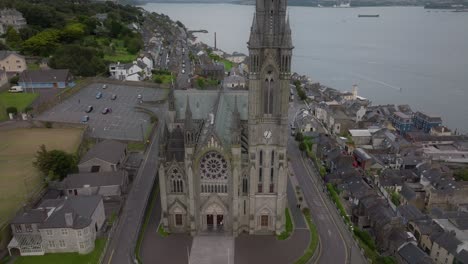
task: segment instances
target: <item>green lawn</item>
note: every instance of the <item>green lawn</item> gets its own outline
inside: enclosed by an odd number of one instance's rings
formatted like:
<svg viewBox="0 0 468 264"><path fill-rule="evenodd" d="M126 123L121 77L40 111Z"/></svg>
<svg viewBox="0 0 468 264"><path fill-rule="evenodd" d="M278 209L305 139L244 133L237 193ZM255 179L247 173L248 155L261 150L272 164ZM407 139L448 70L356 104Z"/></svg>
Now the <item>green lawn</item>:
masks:
<svg viewBox="0 0 468 264"><path fill-rule="evenodd" d="M1 93L0 94L0 103L2 106L1 108L5 107L3 108L11 107L15 107L17 108L19 112L23 111L26 107L32 104L32 102L40 95L37 93L13 93L3 92ZM6 120L8 116L7 115L5 111L1 111L0 114L0 121L5 120Z"/></svg>
<svg viewBox="0 0 468 264"><path fill-rule="evenodd" d="M225 71L229 72L232 68L233 67L233 63L232 62L225 59L221 59L223 60L219 61L223 63L225 67Z"/></svg>
<svg viewBox="0 0 468 264"><path fill-rule="evenodd" d="M172 80L174 80L174 76L170 74L153 74L152 77L153 81L155 81L157 83L168 84L172 83Z"/></svg>
<svg viewBox="0 0 468 264"><path fill-rule="evenodd" d="M132 54L127 51L123 44L123 41L119 40L112 40L111 46L112 44L115 48L116 49L114 51L110 50L110 49L106 51L104 55L104 59L107 61L114 62L118 62L127 63L136 60L137 56L137 54Z"/></svg>
<svg viewBox="0 0 468 264"><path fill-rule="evenodd" d="M30 70L39 70L40 68L38 63L28 63L27 65L27 69Z"/></svg>
<svg viewBox="0 0 468 264"><path fill-rule="evenodd" d="M44 183L42 175L38 171L32 164L40 145L44 144L48 150L56 149L65 151L68 153L76 153L81 140L83 129L69 128L55 128L51 129L43 128L34 128L28 129L17 129L0 131L0 192L2 196L0 200L0 225L7 220L33 195L40 191Z"/></svg>
<svg viewBox="0 0 468 264"><path fill-rule="evenodd" d="M63 263L70 264L98 264L100 256L104 248L106 242L107 241L103 238L95 240L95 249L90 253L85 255L81 255L77 253L62 253L48 254L41 256L36 256L18 257L14 264L59 264Z"/></svg>
<svg viewBox="0 0 468 264"><path fill-rule="evenodd" d="M280 240L284 240L288 238L290 238L289 237L293 231L293 227L292 220L290 215L289 208L286 208L285 210L286 222L286 226L285 231L284 231L279 235L277 235L277 239Z"/></svg>
<svg viewBox="0 0 468 264"><path fill-rule="evenodd" d="M316 227L311 218L310 211L308 210L304 210L304 216L306 220L307 225L309 229L310 235L310 239L309 244L303 255L298 259L295 262L295 264L304 264L308 263L315 253L316 250L319 242L319 238Z"/></svg>

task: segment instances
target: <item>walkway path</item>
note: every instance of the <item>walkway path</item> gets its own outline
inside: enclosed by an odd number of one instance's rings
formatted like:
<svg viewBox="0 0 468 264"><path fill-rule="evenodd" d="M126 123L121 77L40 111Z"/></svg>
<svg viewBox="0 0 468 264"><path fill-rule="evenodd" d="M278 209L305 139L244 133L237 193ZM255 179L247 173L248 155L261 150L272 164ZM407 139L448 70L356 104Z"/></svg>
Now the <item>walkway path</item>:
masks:
<svg viewBox="0 0 468 264"><path fill-rule="evenodd" d="M190 264L234 264L234 238L231 236L216 235L214 236L205 236L201 235L194 238L190 255Z"/></svg>

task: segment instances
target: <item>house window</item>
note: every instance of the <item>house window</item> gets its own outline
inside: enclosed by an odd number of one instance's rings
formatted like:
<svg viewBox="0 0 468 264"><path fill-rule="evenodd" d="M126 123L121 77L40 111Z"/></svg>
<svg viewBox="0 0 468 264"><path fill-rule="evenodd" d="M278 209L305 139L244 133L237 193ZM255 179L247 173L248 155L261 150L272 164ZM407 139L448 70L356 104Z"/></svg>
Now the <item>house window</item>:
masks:
<svg viewBox="0 0 468 264"><path fill-rule="evenodd" d="M263 163L263 152L264 151L260 150L259 157L259 161L260 167Z"/></svg>
<svg viewBox="0 0 468 264"><path fill-rule="evenodd" d="M269 190L270 193L274 193L274 184L272 183L270 183Z"/></svg>
<svg viewBox="0 0 468 264"><path fill-rule="evenodd" d="M246 200L244 200L243 205L243 214L246 215Z"/></svg>
<svg viewBox="0 0 468 264"><path fill-rule="evenodd" d="M22 226L20 225L15 225L15 232L18 233L22 233Z"/></svg>
<svg viewBox="0 0 468 264"><path fill-rule="evenodd" d="M175 214L175 222L176 226L181 226L183 224L182 215L183 214Z"/></svg>
<svg viewBox="0 0 468 264"><path fill-rule="evenodd" d="M263 189L262 187L262 183L259 183L258 186L258 193L262 193Z"/></svg>
<svg viewBox="0 0 468 264"><path fill-rule="evenodd" d="M264 227L268 227L269 217L268 215L262 215L261 218L261 226Z"/></svg>
<svg viewBox="0 0 468 264"><path fill-rule="evenodd" d="M68 229L61 229L62 236L63 235L68 235Z"/></svg>
<svg viewBox="0 0 468 264"><path fill-rule="evenodd" d="M84 242L79 242L79 246L82 250L84 247Z"/></svg>
<svg viewBox="0 0 468 264"><path fill-rule="evenodd" d="M55 245L55 241L51 241L53 240L49 241L48 240L48 244L49 248L55 248L56 246Z"/></svg>
<svg viewBox="0 0 468 264"><path fill-rule="evenodd" d="M271 166L274 166L274 159L275 153L276 152L272 151L271 156Z"/></svg>
<svg viewBox="0 0 468 264"><path fill-rule="evenodd" d="M91 172L99 172L100 168L100 166L92 166L91 168Z"/></svg>
<svg viewBox="0 0 468 264"><path fill-rule="evenodd" d="M263 172L262 168L259 168L259 179L258 179L260 183L263 182Z"/></svg>
<svg viewBox="0 0 468 264"><path fill-rule="evenodd" d="M63 240L59 240L59 247L61 248L65 248L66 246L65 241Z"/></svg>
<svg viewBox="0 0 468 264"><path fill-rule="evenodd" d="M89 229L87 226L84 230L84 235L85 235L89 233Z"/></svg>
<svg viewBox="0 0 468 264"><path fill-rule="evenodd" d="M25 226L26 232L32 232L33 231L32 226L33 225L28 224L26 225Z"/></svg>
<svg viewBox="0 0 468 264"><path fill-rule="evenodd" d="M52 236L53 234L53 230L49 229L48 230L47 228L46 233L48 236Z"/></svg>
<svg viewBox="0 0 468 264"><path fill-rule="evenodd" d="M82 231L80 230L78 230L77 233L80 238L82 235Z"/></svg>

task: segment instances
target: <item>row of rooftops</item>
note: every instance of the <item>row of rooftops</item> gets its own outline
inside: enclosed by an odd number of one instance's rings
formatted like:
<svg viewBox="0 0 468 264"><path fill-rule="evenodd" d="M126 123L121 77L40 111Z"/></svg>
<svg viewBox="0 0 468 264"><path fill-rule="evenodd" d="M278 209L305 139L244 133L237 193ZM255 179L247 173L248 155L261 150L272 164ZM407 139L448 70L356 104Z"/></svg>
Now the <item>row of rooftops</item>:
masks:
<svg viewBox="0 0 468 264"><path fill-rule="evenodd" d="M11 224L38 224L40 228L63 228L67 227L76 229L80 229L89 225L93 213L102 200L101 196L80 196L60 197L60 192L58 192L50 197L44 196L41 203L33 209L25 210L16 215ZM125 171L113 171L111 172L81 173L69 174L57 187L61 190L100 186L121 185L126 181L127 176ZM81 158L80 163L81 164L92 159L98 159L106 162L115 164L119 162L126 149L126 144L111 140L104 140L95 145ZM65 219L65 215L72 220L72 225L66 223Z"/></svg>

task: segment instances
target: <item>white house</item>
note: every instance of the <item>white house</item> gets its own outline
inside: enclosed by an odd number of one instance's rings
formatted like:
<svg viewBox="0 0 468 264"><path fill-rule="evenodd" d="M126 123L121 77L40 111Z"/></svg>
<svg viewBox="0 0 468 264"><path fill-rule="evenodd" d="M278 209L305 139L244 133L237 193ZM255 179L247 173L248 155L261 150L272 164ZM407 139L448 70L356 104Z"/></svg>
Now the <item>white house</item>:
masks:
<svg viewBox="0 0 468 264"><path fill-rule="evenodd" d="M139 58L131 63L121 64L120 62L109 65L109 70L111 78L119 80L134 81L141 81L151 77L152 74L151 71L153 68L153 63L151 59L146 56L142 56L144 57Z"/></svg>

